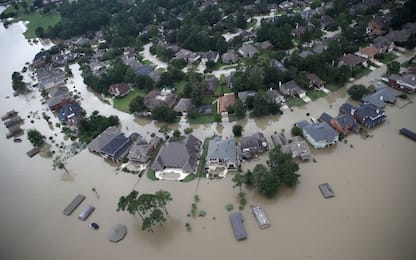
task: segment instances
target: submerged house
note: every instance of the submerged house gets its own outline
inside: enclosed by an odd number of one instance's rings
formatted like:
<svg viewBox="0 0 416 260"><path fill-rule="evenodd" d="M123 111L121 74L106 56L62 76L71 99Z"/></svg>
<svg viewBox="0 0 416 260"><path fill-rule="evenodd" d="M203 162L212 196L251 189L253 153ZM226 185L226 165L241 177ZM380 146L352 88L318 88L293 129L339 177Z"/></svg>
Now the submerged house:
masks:
<svg viewBox="0 0 416 260"><path fill-rule="evenodd" d="M223 167L227 169L237 169L239 164L237 144L235 140L231 138L227 139L223 139L220 137L215 137L214 139L210 140L208 144L208 148L206 158L206 167L210 175L211 170L215 170L218 167ZM226 171L222 174L218 174L219 177L225 177Z"/></svg>
<svg viewBox="0 0 416 260"><path fill-rule="evenodd" d="M120 161L128 152L132 142L129 138L125 137L124 133L121 133L119 129L114 126L110 126L104 131L89 143L87 146L90 152L94 152L99 154L105 158L115 161Z"/></svg>
<svg viewBox="0 0 416 260"><path fill-rule="evenodd" d="M330 121L330 125L339 133L345 135L352 131L358 132L359 128L359 127L356 123L352 115L348 114L341 114L336 117L331 119Z"/></svg>
<svg viewBox="0 0 416 260"><path fill-rule="evenodd" d="M297 96L301 98L306 96L306 91L299 86L294 80L291 80L279 86L279 91L285 96Z"/></svg>
<svg viewBox="0 0 416 260"><path fill-rule="evenodd" d="M296 136L291 139L291 142L287 142L286 138L283 133L276 133L271 136L273 142L275 146L280 148L281 152L287 154L291 154L293 159L294 158L299 158L303 160L310 160L311 158L311 153L309 149L309 147L306 142L302 137Z"/></svg>
<svg viewBox="0 0 416 260"><path fill-rule="evenodd" d="M65 123L71 126L73 126L77 125L81 116L83 110L79 104L75 102L71 102L73 103L66 104L62 107L61 108L58 113L58 119L63 123Z"/></svg>
<svg viewBox="0 0 416 260"><path fill-rule="evenodd" d="M376 91L376 92L364 97L361 99L363 103L372 105L380 109L384 108L386 104L387 103L394 104L396 101L396 97L397 95L390 89L386 87L383 87Z"/></svg>
<svg viewBox="0 0 416 260"><path fill-rule="evenodd" d="M304 120L296 124L302 129L303 135L307 140L315 149L324 148L328 146L332 145L338 142L339 138L339 134L329 125L325 122L315 123L311 124Z"/></svg>
<svg viewBox="0 0 416 260"><path fill-rule="evenodd" d="M257 155L265 152L269 150L269 148L268 143L262 132L258 132L250 136L247 136L241 137L240 142L241 155L240 157L244 159L249 159L253 158Z"/></svg>
<svg viewBox="0 0 416 260"><path fill-rule="evenodd" d="M128 154L127 157L130 161L141 164L146 164L150 159L153 154L156 150L161 141L162 140L158 137L153 137L148 144L144 139L140 138L139 136L130 149Z"/></svg>
<svg viewBox="0 0 416 260"><path fill-rule="evenodd" d="M151 167L155 172L156 177L160 179L177 180L181 180L190 174L194 174L196 172L199 158L200 158L201 148L202 143L199 139L192 135L188 135L184 140L170 141L160 151L153 163Z"/></svg>
<svg viewBox="0 0 416 260"><path fill-rule="evenodd" d="M384 121L386 117L383 110L368 104L363 104L361 105L355 109L354 116L357 121L361 124L368 128L371 128L376 126L380 124Z"/></svg>
<svg viewBox="0 0 416 260"><path fill-rule="evenodd" d="M67 104L73 103L73 99L71 96L67 87L60 87L53 89L49 94L49 98L46 103L51 110L58 110Z"/></svg>

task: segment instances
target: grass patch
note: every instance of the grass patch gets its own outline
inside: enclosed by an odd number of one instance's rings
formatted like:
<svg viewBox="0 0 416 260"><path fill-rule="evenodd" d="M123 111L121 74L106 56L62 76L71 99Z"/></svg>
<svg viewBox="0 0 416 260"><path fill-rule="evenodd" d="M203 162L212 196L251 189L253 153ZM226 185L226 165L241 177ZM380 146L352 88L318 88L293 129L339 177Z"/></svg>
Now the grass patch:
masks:
<svg viewBox="0 0 416 260"><path fill-rule="evenodd" d="M322 92L324 91L315 90L317 89L312 89L307 91L307 96L311 98L312 101L313 99L313 101L319 98L326 96L326 93Z"/></svg>
<svg viewBox="0 0 416 260"><path fill-rule="evenodd" d="M386 53L381 56L381 58L379 58L379 61L387 65L388 64L389 64L394 61L397 57L392 53Z"/></svg>
<svg viewBox="0 0 416 260"><path fill-rule="evenodd" d="M184 80L176 83L174 83L175 90L178 95L181 96L184 94L184 88L187 82Z"/></svg>
<svg viewBox="0 0 416 260"><path fill-rule="evenodd" d="M205 124L214 123L215 121L215 115L216 114L213 113L209 114L199 115L198 117L194 118L191 119L191 118L188 119L189 123L194 124Z"/></svg>
<svg viewBox="0 0 416 260"><path fill-rule="evenodd" d="M354 73L354 78L357 79L358 79L370 73L371 71L370 69L365 67L366 68L361 68Z"/></svg>
<svg viewBox="0 0 416 260"><path fill-rule="evenodd" d="M150 61L146 59L143 59L141 62L142 64L147 65L152 65L154 64Z"/></svg>
<svg viewBox="0 0 416 260"><path fill-rule="evenodd" d="M224 95L224 92L225 94L227 90L227 86L225 85L221 85L217 86L215 90L215 94L214 95L219 97Z"/></svg>
<svg viewBox="0 0 416 260"><path fill-rule="evenodd" d="M215 99L215 97L211 96L203 95L202 100L202 102L200 103L205 104L212 104Z"/></svg>
<svg viewBox="0 0 416 260"><path fill-rule="evenodd" d="M129 106L130 103L135 97L140 95L143 96L146 94L143 90L139 90L135 88L129 94L123 97L119 98L114 98L113 103L115 108L121 111L128 113L130 113Z"/></svg>
<svg viewBox="0 0 416 260"><path fill-rule="evenodd" d="M61 17L60 15L56 13L49 15L42 15L36 12L28 15L26 15L19 17L19 20L29 21L26 32L24 34L26 38L35 38L37 37L35 32L38 27L42 27L45 30L61 21Z"/></svg>
<svg viewBox="0 0 416 260"><path fill-rule="evenodd" d="M27 28L26 32L24 33L25 37L29 39L32 38L36 38L35 30L39 27L41 27L45 30L61 21L61 16L57 12L53 12L50 14L41 14L37 11L30 12L29 9L32 5L34 0L25 0L25 2L28 7L25 9L22 4L19 4L19 8L17 10L14 5L10 5L3 13L6 15L12 13L16 13L15 21L28 21Z"/></svg>
<svg viewBox="0 0 416 260"><path fill-rule="evenodd" d="M289 107L298 106L302 106L306 103L303 100L297 97L290 97L286 99L286 102Z"/></svg>
<svg viewBox="0 0 416 260"><path fill-rule="evenodd" d="M332 91L336 91L340 89L343 85L339 84L331 83L329 84L328 85L327 83L326 88Z"/></svg>
<svg viewBox="0 0 416 260"><path fill-rule="evenodd" d="M150 168L147 170L147 176L150 180L157 181L158 181L158 179L155 174L155 171Z"/></svg>

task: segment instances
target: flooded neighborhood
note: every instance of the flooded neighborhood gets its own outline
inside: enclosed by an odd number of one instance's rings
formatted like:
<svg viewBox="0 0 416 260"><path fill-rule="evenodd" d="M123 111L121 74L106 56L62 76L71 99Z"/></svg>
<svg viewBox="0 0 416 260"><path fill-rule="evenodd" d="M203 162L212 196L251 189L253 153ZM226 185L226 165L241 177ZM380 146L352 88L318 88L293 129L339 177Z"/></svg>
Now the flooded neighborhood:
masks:
<svg viewBox="0 0 416 260"><path fill-rule="evenodd" d="M414 259L416 255L414 244L416 240L416 206L414 202L416 177L416 142L400 133L400 129L416 130L416 95L412 93L401 99L399 89L388 87L382 79L389 68L382 63L358 79L351 79L342 87L311 101L306 95L302 106L289 106L281 112L260 117L246 116L235 121L231 112L217 110L222 119L209 123L191 123L186 113L173 123L168 124L114 108L115 99L98 93L85 84L81 66L76 63L69 65L72 75L65 82L65 86L85 115L92 116L96 110L104 117L118 116L120 126L110 126L85 145L67 136L60 123L72 117L61 117L61 109L66 103L56 109L37 87L39 75L29 66L36 54L55 45L48 40L28 41L23 34L27 28L23 21L0 27L0 99L0 115L5 117L0 127L2 137L0 188L1 236L0 259L111 259L115 258L224 259ZM237 186L233 177L240 173L254 171L258 164L273 166L269 155L276 147L299 164L299 178L295 187L282 186L277 196L266 198L252 186ZM141 194L168 191L173 199L167 206L166 221L149 231L142 230L140 216L117 210L120 205L120 198L133 190ZM351 99L346 90L357 84L382 86L382 93L375 92L363 103ZM35 147L26 137L29 129L36 129L45 136L47 145L29 157L27 152ZM25 82L30 82L30 93L14 95L11 74L16 71L22 72ZM142 55L159 69L167 69L168 65L150 53L151 43L144 45ZM400 65L415 57L415 48L396 51L395 59ZM6 134L13 134L6 122L19 125L23 134L10 138ZM225 68L212 72L217 78L235 73L235 68ZM261 25L259 21L276 15L255 16L254 29ZM235 137L235 125L242 125L242 137ZM299 128L301 135L292 137L294 126ZM359 117L370 109L375 115ZM200 170L203 174L186 181ZM385 103L390 94L394 104ZM9 122L14 117L19 115L19 122ZM221 107L222 94L215 106ZM65 160L56 165L56 157ZM168 126L168 133L160 131ZM156 96L162 96L162 88ZM322 133L326 136L317 140ZM174 136L179 129L179 137Z"/></svg>

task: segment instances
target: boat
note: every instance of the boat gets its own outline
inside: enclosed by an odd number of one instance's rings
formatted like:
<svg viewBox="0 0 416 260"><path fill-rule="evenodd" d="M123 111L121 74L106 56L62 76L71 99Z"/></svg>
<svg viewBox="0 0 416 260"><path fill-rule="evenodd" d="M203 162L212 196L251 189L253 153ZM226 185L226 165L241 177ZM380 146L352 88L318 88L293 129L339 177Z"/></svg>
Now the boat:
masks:
<svg viewBox="0 0 416 260"><path fill-rule="evenodd" d="M319 185L319 188L321 192L325 199L326 198L331 198L335 196L335 194L332 189L329 185L328 183L324 183Z"/></svg>
<svg viewBox="0 0 416 260"><path fill-rule="evenodd" d="M68 216L71 215L74 210L79 206L86 197L84 195L80 194L78 194L67 206L64 210L63 213Z"/></svg>
<svg viewBox="0 0 416 260"><path fill-rule="evenodd" d="M234 233L235 236L237 240L242 240L247 238L247 233L244 225L243 216L241 213L242 212L234 212L236 213L232 213L229 217Z"/></svg>
<svg viewBox="0 0 416 260"><path fill-rule="evenodd" d="M252 211L253 216L255 217L261 229L264 229L271 226L271 224L264 212L262 208L259 206L251 205L250 207Z"/></svg>
<svg viewBox="0 0 416 260"><path fill-rule="evenodd" d="M91 205L89 205L83 209L78 217L78 219L83 220L81 221L85 221L92 213L95 209L95 207Z"/></svg>
<svg viewBox="0 0 416 260"><path fill-rule="evenodd" d="M22 141L22 139L16 137L12 140L16 143L21 143Z"/></svg>

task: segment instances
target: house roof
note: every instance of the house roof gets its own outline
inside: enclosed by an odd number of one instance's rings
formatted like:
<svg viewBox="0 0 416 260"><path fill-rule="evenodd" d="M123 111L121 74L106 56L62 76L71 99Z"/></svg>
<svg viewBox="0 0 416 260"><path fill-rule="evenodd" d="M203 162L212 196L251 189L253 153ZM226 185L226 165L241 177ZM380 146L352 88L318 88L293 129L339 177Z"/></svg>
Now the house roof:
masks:
<svg viewBox="0 0 416 260"><path fill-rule="evenodd" d="M131 144L131 140L129 138L125 137L124 133L120 133L110 140L107 144L102 147L101 152L109 156L114 160L119 160L124 153L129 149Z"/></svg>
<svg viewBox="0 0 416 260"><path fill-rule="evenodd" d="M207 85L206 84L206 89L212 92L215 92L215 90L219 83L219 80L214 76L209 76L205 78L205 81Z"/></svg>
<svg viewBox="0 0 416 260"><path fill-rule="evenodd" d="M237 160L237 146L236 141L232 138L226 139L222 139L221 137L217 137L209 141L207 155L206 157L207 161L212 158L213 159L222 159L225 161L229 161L236 162Z"/></svg>
<svg viewBox="0 0 416 260"><path fill-rule="evenodd" d="M351 104L347 103L345 103L341 105L340 110L341 113L352 114L352 112L354 109L354 108Z"/></svg>
<svg viewBox="0 0 416 260"><path fill-rule="evenodd" d="M184 140L178 141L170 141L166 146L162 148L155 160L152 166L153 170L162 170L166 168L178 168L182 169L185 173L193 173L196 169L198 160L200 156L200 151L202 142L193 135L188 135Z"/></svg>
<svg viewBox="0 0 416 260"><path fill-rule="evenodd" d="M395 103L397 95L391 90L389 88L383 87L374 93L364 97L362 98L362 102L370 104L378 108L384 108L385 104L385 102L394 103Z"/></svg>
<svg viewBox="0 0 416 260"><path fill-rule="evenodd" d="M101 152L102 148L106 145L114 138L120 134L120 129L115 126L110 126L90 142L87 146L88 149L95 152Z"/></svg>
<svg viewBox="0 0 416 260"><path fill-rule="evenodd" d="M132 88L131 84L123 83L116 83L118 84L114 84L109 87L108 92L113 95L118 96L122 96L128 93Z"/></svg>
<svg viewBox="0 0 416 260"><path fill-rule="evenodd" d="M416 75L414 74L406 74L402 76L399 81L400 81L399 83L405 84L407 86L413 88L414 91L416 88Z"/></svg>
<svg viewBox="0 0 416 260"><path fill-rule="evenodd" d="M406 42L409 38L411 35L411 31L406 29L403 29L399 31L391 31L385 36L389 39L394 42L400 42L398 43Z"/></svg>
<svg viewBox="0 0 416 260"><path fill-rule="evenodd" d="M262 147L268 146L267 141L263 134L264 133L258 132L250 136L247 136L241 137L240 142L240 146L242 150L248 148L259 147L264 146Z"/></svg>
<svg viewBox="0 0 416 260"><path fill-rule="evenodd" d="M336 120L341 127L341 128L345 128L354 125L354 119L352 115L350 114L341 114L337 116L332 120Z"/></svg>
<svg viewBox="0 0 416 260"><path fill-rule="evenodd" d="M323 112L319 118L319 121L322 122L327 122L325 123L330 124L330 122L333 117L328 114L324 112L324 114Z"/></svg>
<svg viewBox="0 0 416 260"><path fill-rule="evenodd" d="M194 106L191 98L181 98L174 108L174 111L179 112L189 112Z"/></svg>
<svg viewBox="0 0 416 260"><path fill-rule="evenodd" d="M274 133L276 134L272 134L271 137L272 141L275 146L282 146L287 144L287 141L283 133Z"/></svg>
<svg viewBox="0 0 416 260"><path fill-rule="evenodd" d="M176 98L176 94L172 93L162 93L161 91L153 90L144 98L144 104L148 109L152 110L157 106L165 105L171 107L175 104Z"/></svg>
<svg viewBox="0 0 416 260"><path fill-rule="evenodd" d="M235 97L234 93L227 93L223 95L225 96L220 97L218 101L219 103L219 112L227 112L227 108L234 105L235 101Z"/></svg>
<svg viewBox="0 0 416 260"><path fill-rule="evenodd" d="M250 44L245 44L247 45L243 45L240 49L239 47L238 51L243 57L251 57L255 55L258 51L257 52L257 48Z"/></svg>
<svg viewBox="0 0 416 260"><path fill-rule="evenodd" d="M285 90L286 91L293 91L293 90L298 92L301 93L306 91L300 87L296 82L297 81L292 80L290 81L289 81L281 85L280 88Z"/></svg>
<svg viewBox="0 0 416 260"><path fill-rule="evenodd" d="M313 73L309 73L307 76L308 79L316 84L323 84L323 82L317 75Z"/></svg>
<svg viewBox="0 0 416 260"><path fill-rule="evenodd" d="M313 139L317 142L323 142L321 141L331 142L335 141L338 137L339 136L338 132L331 127L326 122L323 122L319 123L315 123L304 127L303 130L304 131Z"/></svg>
<svg viewBox="0 0 416 260"><path fill-rule="evenodd" d="M352 66L358 65L363 63L367 60L364 58L360 57L356 55L350 54L349 54L342 56L340 59L344 64Z"/></svg>
<svg viewBox="0 0 416 260"><path fill-rule="evenodd" d="M69 93L69 91L67 87L59 87L55 89L50 93L50 98L48 99L47 104L49 108L52 108L66 101L72 100L72 98Z"/></svg>
<svg viewBox="0 0 416 260"><path fill-rule="evenodd" d="M359 50L359 53L368 57L372 58L376 56L376 55L380 53L380 49L379 49L374 46L370 46L363 48Z"/></svg>
<svg viewBox="0 0 416 260"><path fill-rule="evenodd" d="M377 108L372 105L368 104L363 104L358 107L357 107L354 115L356 115L362 118L370 117L371 118L376 118L383 114L385 112L381 109Z"/></svg>
<svg viewBox="0 0 416 260"><path fill-rule="evenodd" d="M302 129L307 126L311 124L309 122L305 120L302 120L300 121L296 123L295 122L295 126L300 127L298 128Z"/></svg>
<svg viewBox="0 0 416 260"><path fill-rule="evenodd" d="M64 105L59 111L58 114L58 119L62 122L66 122L70 119L73 118L77 118L81 115L82 109L80 105L77 103L75 102Z"/></svg>
<svg viewBox="0 0 416 260"><path fill-rule="evenodd" d="M287 69L284 65L284 64L277 60L272 60L271 62L271 66L274 68L278 69L278 70L283 72L287 71Z"/></svg>
<svg viewBox="0 0 416 260"><path fill-rule="evenodd" d="M252 96L254 97L255 96L257 92L255 91L241 91L243 92L238 92L238 97L244 104L245 102L247 98L247 97Z"/></svg>

